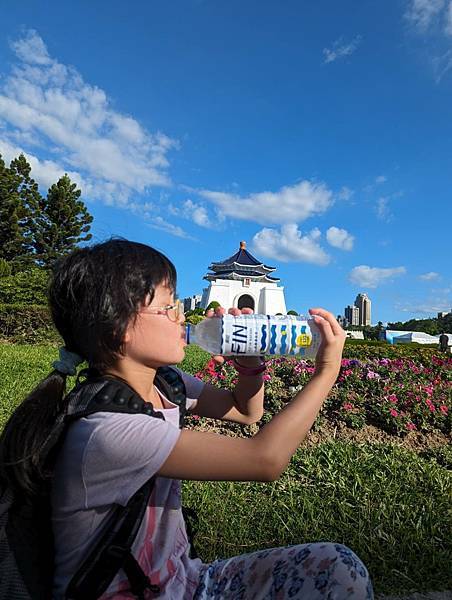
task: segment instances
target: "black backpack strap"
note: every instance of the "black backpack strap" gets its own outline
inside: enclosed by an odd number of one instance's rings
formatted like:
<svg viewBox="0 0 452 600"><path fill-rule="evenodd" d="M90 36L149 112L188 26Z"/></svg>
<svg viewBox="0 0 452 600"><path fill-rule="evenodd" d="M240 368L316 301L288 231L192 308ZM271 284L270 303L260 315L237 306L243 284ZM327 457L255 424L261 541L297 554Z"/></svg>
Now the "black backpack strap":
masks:
<svg viewBox="0 0 452 600"><path fill-rule="evenodd" d="M120 569L124 570L129 580L132 591L138 599L143 599L146 588L157 594L161 588L152 584L133 556L131 549L144 516L154 484L155 478L152 478L133 495L125 507L118 507L105 534L101 538L83 562L71 580L66 591L66 598L73 600L94 600L100 597Z"/></svg>
<svg viewBox="0 0 452 600"><path fill-rule="evenodd" d="M186 390L184 382L177 370L171 367L160 367L157 371L155 379L155 383L158 388L168 399L179 407L180 412L179 427L182 429L185 423L186 409Z"/></svg>
<svg viewBox="0 0 452 600"><path fill-rule="evenodd" d="M65 422L67 423L98 412L111 412L129 414L146 414L153 417L164 419L163 415L160 411L156 411L151 402L145 402L137 392L124 381L109 377L100 377L93 380L89 380L81 384L78 388L70 393L77 396L77 404L65 417Z"/></svg>

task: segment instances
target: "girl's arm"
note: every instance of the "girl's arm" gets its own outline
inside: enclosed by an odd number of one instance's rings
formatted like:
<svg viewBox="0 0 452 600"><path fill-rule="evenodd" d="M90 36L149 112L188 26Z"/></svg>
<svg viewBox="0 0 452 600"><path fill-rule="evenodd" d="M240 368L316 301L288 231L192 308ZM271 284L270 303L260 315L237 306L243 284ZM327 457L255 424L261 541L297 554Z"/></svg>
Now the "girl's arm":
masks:
<svg viewBox="0 0 452 600"><path fill-rule="evenodd" d="M311 313L322 333L323 341L316 360L316 370L311 380L294 398L289 404L252 438L235 438L209 433L183 430L172 452L158 473L160 476L183 479L206 480L247 480L268 481L277 479L285 469L291 458L307 434L338 375L343 347L346 335L332 314L322 309L313 309Z"/></svg>
<svg viewBox="0 0 452 600"><path fill-rule="evenodd" d="M204 387L194 407L190 412L196 415L235 422L247 425L255 423L261 419L263 414L264 390L263 373L254 376L244 375L237 373L238 382L232 391L219 388L207 383ZM259 366L261 361L259 357L240 357L240 363L250 367Z"/></svg>

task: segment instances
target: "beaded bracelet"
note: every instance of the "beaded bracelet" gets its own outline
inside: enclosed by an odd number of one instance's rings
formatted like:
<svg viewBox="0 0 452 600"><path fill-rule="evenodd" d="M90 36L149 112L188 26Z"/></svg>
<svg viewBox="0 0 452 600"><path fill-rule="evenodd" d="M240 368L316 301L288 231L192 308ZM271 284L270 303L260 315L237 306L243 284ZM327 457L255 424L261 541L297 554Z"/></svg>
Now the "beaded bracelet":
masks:
<svg viewBox="0 0 452 600"><path fill-rule="evenodd" d="M248 376L252 376L257 375L263 373L266 369L266 363L263 358L260 366L254 367L248 367L240 364L234 356L233 361L234 367L238 373Z"/></svg>

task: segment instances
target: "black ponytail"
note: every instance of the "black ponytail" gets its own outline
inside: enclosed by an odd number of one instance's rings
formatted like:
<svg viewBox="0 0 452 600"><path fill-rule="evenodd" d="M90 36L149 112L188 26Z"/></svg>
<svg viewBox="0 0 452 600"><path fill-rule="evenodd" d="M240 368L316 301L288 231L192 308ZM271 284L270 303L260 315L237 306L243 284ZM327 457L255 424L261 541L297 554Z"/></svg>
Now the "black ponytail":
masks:
<svg viewBox="0 0 452 600"><path fill-rule="evenodd" d="M57 414L61 410L66 388L66 376L57 371L53 371L36 387L16 409L6 424L0 437L0 476L3 486L8 485L17 493L21 492L30 495L39 495L49 475L46 465L41 462L41 451L45 441L53 428Z"/></svg>

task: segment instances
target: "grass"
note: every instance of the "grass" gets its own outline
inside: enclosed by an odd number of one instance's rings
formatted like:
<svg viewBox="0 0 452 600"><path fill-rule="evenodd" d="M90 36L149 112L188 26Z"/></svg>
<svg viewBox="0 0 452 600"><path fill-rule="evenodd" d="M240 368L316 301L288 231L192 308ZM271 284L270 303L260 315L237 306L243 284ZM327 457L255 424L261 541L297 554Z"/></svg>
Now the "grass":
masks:
<svg viewBox="0 0 452 600"><path fill-rule="evenodd" d="M445 448L438 459L438 451L419 454L392 445L374 444L354 444L332 440L313 448L300 448L282 477L274 483L184 482L184 502L197 510L200 519L197 546L204 560L241 554L262 548L322 540L341 542L351 547L363 560L368 567L378 593L452 589L452 513L451 509L452 483L450 452ZM57 356L57 348L48 346L0 345L0 429L16 404L49 372L51 363ZM189 347L181 368L194 373L203 366L208 355L195 347Z"/></svg>
<svg viewBox="0 0 452 600"><path fill-rule="evenodd" d="M353 444L331 441L309 450L305 448L298 451L284 475L274 483L184 482L184 501L198 510L200 520L197 544L201 556L206 560L246 553L261 548L323 540L339 542L350 546L362 559L370 571L376 591L380 593L394 593L412 590L422 591L452 588L452 547L450 537L452 529L451 503L452 481L449 473L435 462L423 459L414 453L391 445L373 444Z"/></svg>

